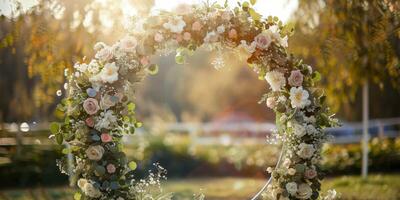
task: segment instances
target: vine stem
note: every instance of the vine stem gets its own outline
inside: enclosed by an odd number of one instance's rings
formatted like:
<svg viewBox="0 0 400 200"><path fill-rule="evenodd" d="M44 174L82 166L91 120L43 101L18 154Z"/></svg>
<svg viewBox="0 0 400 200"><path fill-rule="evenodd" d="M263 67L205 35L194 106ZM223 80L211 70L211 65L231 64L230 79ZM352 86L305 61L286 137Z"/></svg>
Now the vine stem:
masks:
<svg viewBox="0 0 400 200"><path fill-rule="evenodd" d="M272 173L269 179L259 191L253 198L250 199L252 200L257 200L260 196L265 190L272 181ZM285 145L283 144L280 154L280 155L276 164L275 169L277 169L278 165L279 167L281 161L284 154L285 149Z"/></svg>

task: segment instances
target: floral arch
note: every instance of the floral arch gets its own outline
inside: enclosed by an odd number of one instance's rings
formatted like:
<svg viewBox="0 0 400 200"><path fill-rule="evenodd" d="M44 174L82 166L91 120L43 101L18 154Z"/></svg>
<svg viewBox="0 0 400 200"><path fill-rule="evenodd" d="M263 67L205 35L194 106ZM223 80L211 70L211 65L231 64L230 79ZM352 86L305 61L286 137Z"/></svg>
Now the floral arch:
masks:
<svg viewBox="0 0 400 200"><path fill-rule="evenodd" d="M329 113L329 109L325 104L325 97L322 91L315 86L321 75L306 64L287 53L287 40L294 30L288 26L284 25L275 16L265 19L252 8L251 3L245 2L232 10L219 4L195 6L182 6L175 12L161 12L157 15L138 20L135 26L128 35L112 45L97 43L94 48L96 52L95 57L86 63L76 63L73 72L67 71L66 75L69 81L67 96L56 109L65 113L65 120L61 123L52 123L50 128L58 144L67 143L71 147L62 151L73 154L73 169L67 172L67 159L57 161L61 170L70 174L81 191L75 193L74 199L146 199L145 185L142 180L136 180L132 174L136 167L136 162L128 162L123 152L121 139L124 134L133 134L141 124L135 117L134 90L135 84L143 79L146 75L155 73L158 67L150 62L150 56L176 50L176 62L180 64L185 63L185 57L201 46L205 46L212 50L231 49L241 49L248 53L248 65L259 75L260 79L266 80L272 89L262 97L262 101L276 113L277 130L275 135L284 143L281 158L282 162L278 162L276 168L266 170L271 174L271 178L263 189L267 188L266 199L318 199L322 176L319 165L321 146L329 138L323 133L324 128L336 125L337 121ZM158 197L168 199L168 196ZM254 199L259 198L258 193Z"/></svg>

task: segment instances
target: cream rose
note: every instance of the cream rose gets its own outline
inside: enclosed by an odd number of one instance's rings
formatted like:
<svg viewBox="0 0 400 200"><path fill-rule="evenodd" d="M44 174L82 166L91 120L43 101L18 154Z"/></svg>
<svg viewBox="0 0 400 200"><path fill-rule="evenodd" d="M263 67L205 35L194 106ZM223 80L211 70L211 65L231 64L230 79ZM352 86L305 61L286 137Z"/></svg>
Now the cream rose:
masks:
<svg viewBox="0 0 400 200"><path fill-rule="evenodd" d="M103 147L99 145L94 145L96 146L92 146L88 147L89 148L85 151L86 153L86 154L90 160L94 160L97 161L101 160L102 156L103 156L104 152L105 151Z"/></svg>
<svg viewBox="0 0 400 200"><path fill-rule="evenodd" d="M86 99L83 103L83 107L87 114L91 115L96 114L99 109L98 101L96 99L92 98L90 98Z"/></svg>
<svg viewBox="0 0 400 200"><path fill-rule="evenodd" d="M312 194L312 190L310 186L307 184L305 183L303 183L299 185L297 192L296 197L300 199L308 199L310 198Z"/></svg>
<svg viewBox="0 0 400 200"><path fill-rule="evenodd" d="M135 37L129 36L124 37L121 41L120 40L119 46L122 51L129 52L135 52L136 48L138 44L137 39Z"/></svg>
<svg viewBox="0 0 400 200"><path fill-rule="evenodd" d="M95 188L92 184L88 182L89 183L86 183L83 190L86 195L93 198L97 198L101 196L101 193L99 189Z"/></svg>
<svg viewBox="0 0 400 200"><path fill-rule="evenodd" d="M297 183L293 182L290 182L286 184L286 190L287 190L289 194L294 195L296 195L297 189Z"/></svg>
<svg viewBox="0 0 400 200"><path fill-rule="evenodd" d="M315 149L313 145L311 144L302 143L298 146L299 150L297 151L297 155L304 159L307 159L312 157L315 151Z"/></svg>

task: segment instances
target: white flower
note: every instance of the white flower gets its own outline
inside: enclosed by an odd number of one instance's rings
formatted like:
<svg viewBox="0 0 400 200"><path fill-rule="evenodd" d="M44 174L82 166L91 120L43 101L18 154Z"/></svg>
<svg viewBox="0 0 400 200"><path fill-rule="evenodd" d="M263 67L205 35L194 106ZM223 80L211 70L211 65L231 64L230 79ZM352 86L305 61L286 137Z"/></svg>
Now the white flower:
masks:
<svg viewBox="0 0 400 200"><path fill-rule="evenodd" d="M113 58L114 54L113 56L113 49L110 47L107 46L101 49L96 53L95 58L100 60L104 62L108 61Z"/></svg>
<svg viewBox="0 0 400 200"><path fill-rule="evenodd" d="M273 71L267 72L265 76L266 81L269 83L273 91L279 91L282 87L286 85L286 80L284 76L281 72L275 70Z"/></svg>
<svg viewBox="0 0 400 200"><path fill-rule="evenodd" d="M89 73L96 74L99 72L99 67L100 67L98 62L96 61L98 60L91 60L91 61L88 66L87 69Z"/></svg>
<svg viewBox="0 0 400 200"><path fill-rule="evenodd" d="M136 47L138 44L137 39L135 37L129 36L127 36L125 37L121 40L119 44L119 48L123 51L128 52L135 52L136 48Z"/></svg>
<svg viewBox="0 0 400 200"><path fill-rule="evenodd" d="M339 196L336 191L337 190L332 189L334 190L329 190L328 189L327 194L324 198L323 196L323 200L333 200L337 199L338 195Z"/></svg>
<svg viewBox="0 0 400 200"><path fill-rule="evenodd" d="M97 51L98 51L107 46L105 43L101 42L97 42L94 46L94 50Z"/></svg>
<svg viewBox="0 0 400 200"><path fill-rule="evenodd" d="M255 37L254 40L255 41L258 48L263 49L268 49L268 48L270 45L272 40L269 32L264 31L262 32Z"/></svg>
<svg viewBox="0 0 400 200"><path fill-rule="evenodd" d="M114 82L118 80L118 72L119 68L120 67L116 66L115 62L111 63L107 63L98 75L100 76L100 80L103 82L113 83Z"/></svg>
<svg viewBox="0 0 400 200"><path fill-rule="evenodd" d="M245 40L241 40L241 44L240 46L245 49L248 53L252 53L256 50L256 46L257 46L255 41L253 41L249 46Z"/></svg>
<svg viewBox="0 0 400 200"><path fill-rule="evenodd" d="M312 190L310 186L308 184L304 183L303 183L299 185L296 197L299 199L308 199L310 198L312 194Z"/></svg>
<svg viewBox="0 0 400 200"><path fill-rule="evenodd" d="M287 190L289 194L294 195L296 194L297 190L297 183L293 182L290 182L286 184L286 190Z"/></svg>
<svg viewBox="0 0 400 200"><path fill-rule="evenodd" d="M309 99L309 93L301 87L292 87L290 90L290 96L291 104L293 108L303 108L311 103Z"/></svg>
<svg viewBox="0 0 400 200"><path fill-rule="evenodd" d="M101 109L106 110L115 105L117 103L112 100L112 96L105 94L107 95L102 96L100 103L100 105Z"/></svg>
<svg viewBox="0 0 400 200"><path fill-rule="evenodd" d="M79 64L81 63L75 63L74 66L74 68L78 70L78 71L83 73L86 72L87 68L88 70L88 65L85 63Z"/></svg>
<svg viewBox="0 0 400 200"><path fill-rule="evenodd" d="M315 135L318 134L318 130L312 125L310 124L306 126L306 130L307 134L311 135Z"/></svg>
<svg viewBox="0 0 400 200"><path fill-rule="evenodd" d="M104 149L103 147L99 145L94 145L96 146L89 146L86 150L85 152L89 159L92 160L97 161L101 160L102 157L104 153Z"/></svg>
<svg viewBox="0 0 400 200"><path fill-rule="evenodd" d="M86 179L80 178L77 183L78 187L82 190L83 190L86 183L88 183L88 181Z"/></svg>
<svg viewBox="0 0 400 200"><path fill-rule="evenodd" d="M221 34L225 32L225 28L224 25L221 25L217 27L217 31L220 35Z"/></svg>
<svg viewBox="0 0 400 200"><path fill-rule="evenodd" d="M268 97L266 101L266 103L269 108L274 109L277 104L277 103L274 97Z"/></svg>
<svg viewBox="0 0 400 200"><path fill-rule="evenodd" d="M83 192L88 196L94 198L98 198L102 195L101 194L100 190L96 188L90 183L86 183L84 187Z"/></svg>
<svg viewBox="0 0 400 200"><path fill-rule="evenodd" d="M295 176L296 170L293 168L289 168L288 170L288 174L293 176L294 174Z"/></svg>
<svg viewBox="0 0 400 200"><path fill-rule="evenodd" d="M299 138L303 137L306 133L306 128L302 125L296 122L293 122L292 124L291 122L293 133Z"/></svg>
<svg viewBox="0 0 400 200"><path fill-rule="evenodd" d="M181 33L186 25L185 21L183 21L182 16L173 16L175 17L170 18L168 22L163 24L163 26L164 28L169 30L174 33Z"/></svg>
<svg viewBox="0 0 400 200"><path fill-rule="evenodd" d="M96 120L98 122L95 124L95 128L96 130L107 129L111 129L113 124L114 125L115 125L117 121L117 117L115 116L113 111L111 110L107 110L106 112L102 112L100 117Z"/></svg>
<svg viewBox="0 0 400 200"><path fill-rule="evenodd" d="M204 39L205 44L206 43L210 43L217 42L219 37L219 35L214 31L210 31L212 32L208 32Z"/></svg>
<svg viewBox="0 0 400 200"><path fill-rule="evenodd" d="M311 158L313 155L315 151L315 149L313 145L311 144L302 143L298 146L299 150L297 151L297 155L302 158L305 159Z"/></svg>

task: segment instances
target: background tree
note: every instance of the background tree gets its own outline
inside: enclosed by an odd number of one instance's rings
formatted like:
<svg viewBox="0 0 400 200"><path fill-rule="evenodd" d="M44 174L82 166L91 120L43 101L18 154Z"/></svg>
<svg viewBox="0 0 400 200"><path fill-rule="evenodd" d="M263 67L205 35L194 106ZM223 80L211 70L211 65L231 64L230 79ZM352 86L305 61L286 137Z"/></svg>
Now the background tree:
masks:
<svg viewBox="0 0 400 200"><path fill-rule="evenodd" d="M331 105L337 109L342 105L350 105L355 100L360 88L363 87L363 163L362 175L366 178L367 172L368 110L368 87L369 83L377 85L383 89L385 82L390 81L397 91L400 79L400 69L399 65L400 51L400 2L393 0L323 0L307 1L300 1L300 7L296 12L295 19L298 19L296 24L298 32L291 45L296 53L313 61L320 71L324 74L328 95L333 98L329 100Z"/></svg>

